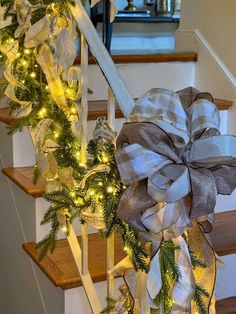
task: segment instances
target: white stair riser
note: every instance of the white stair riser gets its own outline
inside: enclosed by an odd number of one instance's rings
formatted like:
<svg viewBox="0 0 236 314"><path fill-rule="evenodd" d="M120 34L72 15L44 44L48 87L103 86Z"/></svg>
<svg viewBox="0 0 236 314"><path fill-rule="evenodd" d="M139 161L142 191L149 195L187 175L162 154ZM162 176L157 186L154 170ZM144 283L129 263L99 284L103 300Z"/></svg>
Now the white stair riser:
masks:
<svg viewBox="0 0 236 314"><path fill-rule="evenodd" d="M76 314L80 313L87 314L92 314L88 301L85 294L84 289L83 287L79 287L77 288L65 290L65 313L63 314ZM104 308L106 307L107 287L107 283L108 282L105 281L97 283L96 282L95 287L97 292L101 303ZM119 295L118 290L119 286L124 282L121 278L117 278L115 281L115 285L116 297L120 296Z"/></svg>
<svg viewBox="0 0 236 314"><path fill-rule="evenodd" d="M128 64L118 64L117 67L129 90L134 98L137 98L141 96L150 89L158 87L174 90L178 90L190 86L194 86L195 64L194 62L165 62L163 63L150 63ZM107 83L97 65L90 65L88 72L88 86L94 93L88 97L91 100L103 100L107 99Z"/></svg>
<svg viewBox="0 0 236 314"><path fill-rule="evenodd" d="M33 144L27 128L23 128L22 132L18 132L13 135L13 149L14 167L22 167L31 166L35 164L35 153Z"/></svg>
<svg viewBox="0 0 236 314"><path fill-rule="evenodd" d="M236 286L235 282L236 274L236 269L235 264L236 266L236 254L230 254L232 255L223 256L219 258L224 262L224 264L223 268L219 267L217 271L216 290L216 295L217 299L221 299L229 297L234 296L236 295Z"/></svg>
<svg viewBox="0 0 236 314"><path fill-rule="evenodd" d="M35 164L35 153L34 149L28 130L24 129L22 132L14 134L12 137L13 153L13 163L15 167L20 167L31 166ZM228 112L225 110L220 111L221 121L220 129L223 134L227 133L227 124ZM87 140L91 140L93 131L97 121L88 121L88 131ZM118 134L125 120L124 118L120 119L116 119L116 125L115 127ZM7 136L3 144L6 145L7 141ZM8 166L11 165L10 163L6 165ZM10 136L9 141L11 141ZM3 125L5 124L0 124Z"/></svg>
<svg viewBox="0 0 236 314"><path fill-rule="evenodd" d="M42 225L40 224L42 220L45 213L49 207L51 205L43 198L36 198L34 204L35 211L36 231L36 236L34 241L38 242L44 238L49 232L51 228L50 224ZM76 219L73 224L76 233L79 237L81 234L81 225L79 221L79 219ZM64 233L65 232L59 231L58 235L58 239L62 239L66 238L66 237ZM88 227L88 232L91 233L97 233L97 230L91 226ZM27 194L26 197L28 197Z"/></svg>
<svg viewBox="0 0 236 314"><path fill-rule="evenodd" d="M0 147L1 165L2 167L13 166L13 137L8 135L7 132L6 126L4 123L0 123Z"/></svg>
<svg viewBox="0 0 236 314"><path fill-rule="evenodd" d="M151 88L160 87L174 90L178 90L188 86L194 86L195 64L194 62L176 62L172 63L154 63L134 64L126 64L116 65L119 70L134 98L138 98ZM29 166L35 164L35 157L33 145L27 129L25 127L22 132L13 135L14 151L14 166ZM89 96L89 100L107 100L107 83L97 65L89 65L88 75L89 87L93 92L93 94ZM95 123L91 121L89 123L89 130L88 139L92 138L92 133ZM121 122L117 122L117 132L120 128Z"/></svg>
<svg viewBox="0 0 236 314"><path fill-rule="evenodd" d="M31 166L35 164L35 151L28 131L25 127L22 132L17 133L12 136L12 140L8 135L9 139L9 140L13 141L13 163L14 167L24 167ZM92 137L92 135L96 122L97 121L88 121L88 135L87 137L89 141ZM119 132L122 126L125 121L125 119L116 119L116 128L117 132ZM11 164L7 162L6 166L11 166ZM5 141L6 143L7 139L7 137ZM3 125L5 124L0 124Z"/></svg>

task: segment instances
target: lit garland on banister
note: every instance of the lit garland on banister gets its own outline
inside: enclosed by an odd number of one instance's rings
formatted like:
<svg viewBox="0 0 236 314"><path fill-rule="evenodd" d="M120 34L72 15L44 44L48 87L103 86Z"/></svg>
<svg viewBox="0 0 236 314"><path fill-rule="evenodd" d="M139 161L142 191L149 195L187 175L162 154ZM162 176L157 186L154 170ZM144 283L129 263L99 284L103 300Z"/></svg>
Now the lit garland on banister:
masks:
<svg viewBox="0 0 236 314"><path fill-rule="evenodd" d="M41 259L49 251L54 251L58 231L62 228L65 233L69 234L71 225L75 219L92 224L99 230L102 236L108 237L115 231L120 233L124 243L124 248L135 271L141 270L148 272L151 254L149 242L145 237L141 243L134 229L116 215L117 207L126 187L121 180L115 160L114 132L103 118L99 119L87 149L88 155L87 165L81 159L81 139L80 132L81 122L80 107L82 82L79 68L73 66L76 55L76 48L74 41L78 36L78 31L68 6L74 1L58 0L13 0L0 0L1 7L0 28L0 62L4 75L0 83L1 96L5 95L10 99L9 104L12 115L17 118L17 123L9 128L10 134L25 127L29 128L36 151L36 162L34 174L34 182L42 175L47 179L46 193L45 198L50 202L50 206L44 216L42 224L51 223L51 232L37 245L41 250ZM158 309L150 309L150 313L169 313L173 307L172 292L174 286L181 278L181 274L175 260L176 255L182 248L171 240L166 241L162 239L159 252L160 262L160 273L162 284L160 292L153 301ZM193 300L201 314L208 313L203 299L209 296L207 291L195 282L193 286ZM124 313L133 313L132 296L126 291L117 302L123 306ZM207 267L204 263L191 252L191 260L193 269ZM111 304L110 310L115 308L117 301L109 300ZM186 244L189 240L185 235ZM99 1L92 1L93 5Z"/></svg>
<svg viewBox="0 0 236 314"><path fill-rule="evenodd" d="M82 221L89 221L95 217L94 224L100 223L100 229L104 236L110 236L115 230L120 232L136 269L149 269L145 262L146 253L134 232L128 225L116 217L115 210L124 187L120 179L114 158L114 146L111 142L114 136L106 143L91 141L88 148L89 157L87 165L80 163L80 144L78 112L80 105L80 94L81 84L79 76L76 84L70 84L69 73L69 68L73 66L76 50L73 40L77 35L74 22L67 6L67 1L23 1L0 1L5 20L9 22L0 32L2 65L7 64L7 68L1 85L7 88L7 92L2 87L2 91L11 99L9 103L12 115L18 119L16 125L10 127L10 134L26 126L30 128L37 152L36 157L37 163L35 167L34 178L35 183L41 174L48 179L45 198L50 201L51 205L44 217L42 224L51 223L52 228L48 236L37 245L41 248L41 259L49 250L53 251L60 226L60 210L67 209L68 213L64 229L69 233L71 222L78 217ZM47 59L53 58L54 66L50 70L55 73L58 81L50 89L49 74L45 74L41 62L42 58ZM59 88L64 88L58 92L59 96L56 98L51 91ZM16 33L21 26L21 35L16 38ZM46 53L45 44L53 53ZM81 184L85 174L89 174L87 179ZM30 49L25 47L28 37ZM21 19L16 13L16 8L21 15ZM69 51L65 48L69 46L74 51ZM65 98L65 102L63 107L61 99ZM65 50L60 51L62 44ZM22 18L22 26L18 25ZM109 128L105 121L103 125ZM47 60L49 68L51 62ZM63 30L67 31L62 35ZM38 22L39 27L35 27Z"/></svg>

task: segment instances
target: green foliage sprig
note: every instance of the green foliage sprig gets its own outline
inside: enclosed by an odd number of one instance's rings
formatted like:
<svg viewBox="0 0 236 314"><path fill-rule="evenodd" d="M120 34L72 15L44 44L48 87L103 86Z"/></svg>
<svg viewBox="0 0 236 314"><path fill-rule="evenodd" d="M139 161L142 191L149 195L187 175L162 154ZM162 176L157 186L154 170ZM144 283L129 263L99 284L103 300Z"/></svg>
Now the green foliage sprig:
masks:
<svg viewBox="0 0 236 314"><path fill-rule="evenodd" d="M175 256L177 250L181 250L179 245L175 245L173 241L169 240L170 241L163 241L160 247L160 251L159 258L161 274L162 286L160 292L156 297L154 301L159 308L157 313L169 313L173 307L172 294L172 289L175 283L180 281L182 276L176 261ZM155 310L153 309L151 313L154 314Z"/></svg>

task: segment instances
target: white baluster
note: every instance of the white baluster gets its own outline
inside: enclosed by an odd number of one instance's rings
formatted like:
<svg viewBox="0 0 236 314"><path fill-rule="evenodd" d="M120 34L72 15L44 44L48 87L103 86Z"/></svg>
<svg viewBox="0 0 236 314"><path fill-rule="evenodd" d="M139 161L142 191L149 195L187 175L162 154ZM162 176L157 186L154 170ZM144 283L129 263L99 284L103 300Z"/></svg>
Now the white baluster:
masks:
<svg viewBox="0 0 236 314"><path fill-rule="evenodd" d="M87 160L86 152L87 146L87 127L88 105L88 101L87 97L88 83L87 75L88 67L88 46L85 39L83 35L81 33L81 68L83 84L82 90L81 107L81 115L80 119L82 128L81 137L82 135L81 142L81 163L86 164ZM88 272L88 228L86 223L85 223L81 225L82 233L82 273L85 274Z"/></svg>
<svg viewBox="0 0 236 314"><path fill-rule="evenodd" d="M107 240L107 297L110 298L114 298L115 296L114 275L114 273L110 274L108 273L114 266L115 262L114 257L115 251L114 236L114 232ZM110 87L108 89L108 102L107 106L108 114L108 122L111 128L115 129L115 106L116 100L114 95Z"/></svg>
<svg viewBox="0 0 236 314"><path fill-rule="evenodd" d="M82 241L81 248L78 241L73 227L71 227L70 233L67 238L77 267L85 290L91 309L94 314L99 314L103 310L89 272L88 269L88 227L86 223L81 225L82 234L81 235ZM87 81L88 59L88 48L87 44L83 35L81 35L81 68L83 84L82 90L81 107L80 117L81 131L81 158L80 160L82 164L86 165L87 157L86 158L87 138L87 119L88 111L87 88L88 86Z"/></svg>
<svg viewBox="0 0 236 314"><path fill-rule="evenodd" d="M73 227L71 227L69 236L67 238L77 267L81 278L82 282L84 288L93 314L98 314L101 312L102 308L96 291L89 272L85 273L82 270L83 266L82 265L82 252L78 241Z"/></svg>

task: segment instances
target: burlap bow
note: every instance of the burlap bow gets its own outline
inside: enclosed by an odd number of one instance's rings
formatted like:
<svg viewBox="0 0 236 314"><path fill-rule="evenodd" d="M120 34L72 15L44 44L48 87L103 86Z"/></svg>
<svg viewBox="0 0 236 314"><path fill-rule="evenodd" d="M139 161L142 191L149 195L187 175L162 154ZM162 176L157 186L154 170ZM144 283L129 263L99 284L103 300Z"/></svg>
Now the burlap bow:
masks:
<svg viewBox="0 0 236 314"><path fill-rule="evenodd" d="M117 210L117 215L122 219L128 222L136 230L139 237L153 243L153 256L150 266L150 271L147 277L147 300L150 306L153 307L152 301L159 292L161 287L158 257L158 246L160 242L160 237L180 242L181 250L177 263L186 276L174 287L173 294L174 306L171 312L180 311L184 313L195 313L196 306L192 301L193 272L191 266L191 261L188 250L192 250L206 262L209 267L197 275L198 280L209 291L210 295L205 301L206 309L211 306L215 280L215 259L213 251L198 225L200 222L206 231L211 231L212 227L211 222L217 194L230 195L236 185L236 136L220 135L219 128L220 121L218 109L213 102L212 96L207 93L200 93L191 87L177 93L163 89L155 89L150 91L138 100L126 124L123 127L117 141L118 150L116 154L116 160L122 180L128 185L121 198ZM187 228L190 241L187 246L181 235Z"/></svg>
<svg viewBox="0 0 236 314"><path fill-rule="evenodd" d="M211 100L211 95L204 93L195 95L195 100L191 105L186 100L183 108L179 94L163 89L154 89L147 93L137 101L128 121L123 127L117 141L118 150L116 154L116 160L123 181L129 186L123 194L117 211L119 216L132 224L136 229L141 230L147 228L155 233L168 229L170 226L175 227L170 237L180 235L191 223L188 217L206 220L214 211L217 194L230 195L236 185L236 137L227 135L220 135L219 128L220 120L218 110ZM181 92L183 101L188 93L196 93L192 88ZM163 202L167 203L160 211L160 206ZM161 224L156 223L161 220Z"/></svg>

